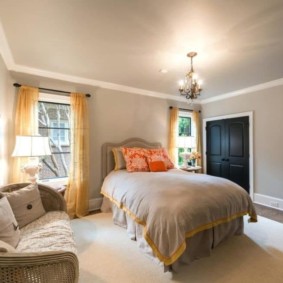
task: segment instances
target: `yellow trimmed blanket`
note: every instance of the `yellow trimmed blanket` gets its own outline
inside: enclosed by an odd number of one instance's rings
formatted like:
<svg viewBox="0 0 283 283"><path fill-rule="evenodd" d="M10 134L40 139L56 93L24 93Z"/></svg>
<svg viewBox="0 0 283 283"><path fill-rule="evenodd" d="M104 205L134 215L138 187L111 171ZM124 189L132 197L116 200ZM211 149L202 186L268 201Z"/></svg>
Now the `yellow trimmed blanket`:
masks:
<svg viewBox="0 0 283 283"><path fill-rule="evenodd" d="M105 178L101 191L102 194L133 218L138 223L144 226L144 237L156 256L166 265L174 263L182 254L186 248L186 238L191 237L200 232L226 222L231 221L246 214L250 214L250 221L257 222L257 216L251 198L245 190L236 184L226 179L211 176L203 174L197 174L185 172L177 169L173 169L166 172L136 172L130 173L125 170L113 171Z"/></svg>

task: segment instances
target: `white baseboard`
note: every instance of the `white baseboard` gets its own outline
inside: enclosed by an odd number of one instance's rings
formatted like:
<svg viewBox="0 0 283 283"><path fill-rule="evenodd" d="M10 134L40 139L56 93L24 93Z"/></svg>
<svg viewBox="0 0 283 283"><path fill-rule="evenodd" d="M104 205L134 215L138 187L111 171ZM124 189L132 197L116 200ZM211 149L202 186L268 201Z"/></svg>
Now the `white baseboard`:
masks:
<svg viewBox="0 0 283 283"><path fill-rule="evenodd" d="M273 209L283 210L283 199L276 198L265 195L260 194L256 194L255 192L254 196L254 200L253 200L255 203L270 207L275 208Z"/></svg>
<svg viewBox="0 0 283 283"><path fill-rule="evenodd" d="M100 198L94 198L89 200L89 211L93 211L98 210L101 208L103 198L102 197Z"/></svg>
<svg viewBox="0 0 283 283"><path fill-rule="evenodd" d="M265 195L255 193L254 196L254 200L253 200L255 203L270 207L275 208L273 209L283 210L283 199L276 198ZM94 198L89 200L89 211L93 211L98 210L101 208L103 198L102 197L100 198Z"/></svg>

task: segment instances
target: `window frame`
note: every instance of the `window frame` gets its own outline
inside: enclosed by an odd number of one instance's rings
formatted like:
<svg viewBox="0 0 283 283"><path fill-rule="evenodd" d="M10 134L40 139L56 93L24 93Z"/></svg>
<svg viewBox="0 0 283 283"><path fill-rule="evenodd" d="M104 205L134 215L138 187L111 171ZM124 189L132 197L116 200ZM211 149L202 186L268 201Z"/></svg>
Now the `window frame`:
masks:
<svg viewBox="0 0 283 283"><path fill-rule="evenodd" d="M195 125L193 124L192 113L191 111L184 111L180 110L178 114L178 132L177 139L177 144L179 144L179 140L178 139L181 137L196 137L195 133L196 133ZM179 118L181 117L186 117L190 118L190 135L186 136L180 136L179 133ZM185 151L189 149L189 152L193 151L196 148L194 147L190 148L186 147L181 147L177 146L177 158L176 162L179 167L181 167L184 163L183 158L179 156L180 153Z"/></svg>
<svg viewBox="0 0 283 283"><path fill-rule="evenodd" d="M70 106L71 105L69 96L56 95L54 94L44 93L40 92L39 94L38 103L43 102L49 103L66 105ZM67 184L69 177L67 176L62 176L64 177L49 178L43 179L39 179L37 182L47 184L45 183L50 183L51 186L57 186L59 187ZM71 154L71 148L69 152L57 152L52 152L52 154ZM39 127L38 125L38 128L50 129L52 127ZM69 141L70 145L69 146L71 147L71 141ZM64 146L66 145L62 144L60 145ZM58 129L63 129L61 128L60 128Z"/></svg>

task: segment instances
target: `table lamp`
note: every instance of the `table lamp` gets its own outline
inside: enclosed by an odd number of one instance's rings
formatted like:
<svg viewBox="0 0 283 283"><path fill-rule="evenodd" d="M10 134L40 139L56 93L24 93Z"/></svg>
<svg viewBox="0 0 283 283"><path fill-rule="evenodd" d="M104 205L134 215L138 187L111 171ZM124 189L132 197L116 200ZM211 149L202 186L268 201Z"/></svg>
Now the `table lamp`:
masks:
<svg viewBox="0 0 283 283"><path fill-rule="evenodd" d="M16 142L14 150L12 154L13 157L28 157L28 163L22 167L22 171L29 175L29 181L32 183L36 183L38 176L39 171L41 170L42 166L39 162L38 157L44 156L51 155L51 152L49 144L49 137L43 137L38 135L36 136L16 136Z"/></svg>

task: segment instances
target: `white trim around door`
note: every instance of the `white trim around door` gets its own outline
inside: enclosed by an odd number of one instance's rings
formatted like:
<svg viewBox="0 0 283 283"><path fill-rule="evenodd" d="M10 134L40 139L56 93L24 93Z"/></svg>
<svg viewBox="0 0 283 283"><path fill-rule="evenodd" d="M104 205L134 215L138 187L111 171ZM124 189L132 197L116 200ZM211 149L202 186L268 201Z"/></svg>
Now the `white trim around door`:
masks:
<svg viewBox="0 0 283 283"><path fill-rule="evenodd" d="M241 117L249 117L249 151L250 155L249 162L249 181L250 187L249 189L252 200L254 199L254 169L253 162L254 158L253 151L253 113L252 111L250 112L245 112L239 113L220 116L208 118L203 119L203 130L202 128L203 134L203 163L204 173L208 172L207 171L206 164L206 150L207 152L206 143L206 127L207 122L217 120L227 119Z"/></svg>

